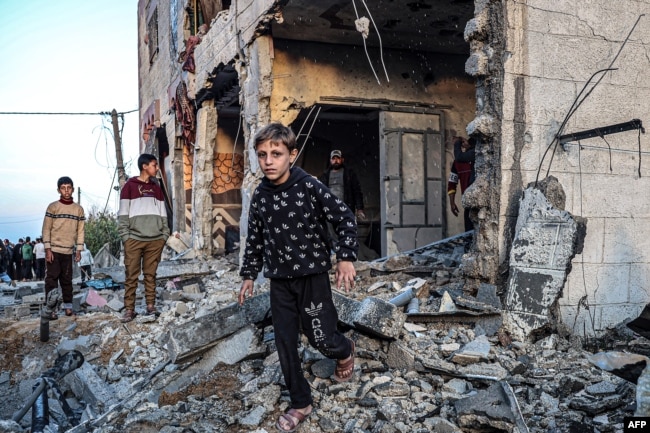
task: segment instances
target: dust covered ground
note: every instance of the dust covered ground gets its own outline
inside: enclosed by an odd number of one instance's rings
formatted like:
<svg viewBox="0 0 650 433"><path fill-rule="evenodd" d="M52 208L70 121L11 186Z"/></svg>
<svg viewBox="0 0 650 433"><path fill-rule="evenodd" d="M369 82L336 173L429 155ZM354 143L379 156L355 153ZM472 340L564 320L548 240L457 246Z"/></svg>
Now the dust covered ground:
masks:
<svg viewBox="0 0 650 433"><path fill-rule="evenodd" d="M311 385L315 403L312 415L299 427L298 432L366 432L371 433L432 432L623 432L622 419L635 413L635 385L591 364L587 359L592 353L609 349L643 353L648 347L645 339L619 329L604 339L588 342L578 338L552 333L532 343L512 341L503 330L492 336L485 335L479 327L460 321L449 323L421 323L414 327L405 326L397 341L382 340L346 326L341 329L357 343L357 359L353 382L339 384L331 380L333 365L302 341L301 352L305 374ZM69 426L51 394L49 431L96 432L157 432L174 433L197 432L274 432L276 420L289 404L273 341L273 327L265 325L251 327L250 354L231 364L215 361L227 347L216 347L182 364L170 364L164 339L169 330L234 303L240 286L236 263L215 259L208 273L158 281L160 291L181 292L184 281L199 284L200 293L180 294L172 300L158 300L162 314L155 322L137 320L122 325L119 313L105 308L51 321L49 342L40 342L40 319L0 320L0 420L0 431L29 432L30 412L17 424L7 422L24 404L37 377L53 366L58 356L68 350L79 350L104 387L112 391L106 406L93 405L76 395L66 378L60 381L61 389L75 410L83 414L80 426ZM416 277L402 269L385 272L370 272L366 263L358 263L357 289L349 295L357 301L371 295L388 301L415 278L426 280L423 308L438 308L442 289L454 290L463 285L456 262L440 260L424 279L420 265ZM485 406L502 406L494 385L511 390L517 409L504 415L494 415ZM479 343L482 347L480 355L458 357L466 347ZM121 296L121 292L105 291L102 297ZM256 287L257 294L269 289L264 283Z"/></svg>

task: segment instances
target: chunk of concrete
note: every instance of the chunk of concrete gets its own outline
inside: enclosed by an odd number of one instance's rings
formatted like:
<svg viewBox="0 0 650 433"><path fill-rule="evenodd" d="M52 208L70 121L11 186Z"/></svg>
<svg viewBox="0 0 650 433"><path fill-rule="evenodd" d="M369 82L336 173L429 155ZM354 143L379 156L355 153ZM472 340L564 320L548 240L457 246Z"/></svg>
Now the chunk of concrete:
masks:
<svg viewBox="0 0 650 433"><path fill-rule="evenodd" d="M337 292L333 292L333 300L339 316L339 321L360 331L370 334L379 338L393 340L398 338L405 321L405 316L397 306L378 298L368 297L361 301L357 301L344 296Z"/></svg>
<svg viewBox="0 0 650 433"><path fill-rule="evenodd" d="M485 335L482 335L467 344L453 355L452 360L454 362L461 365L466 365L476 363L487 359L490 351L490 343Z"/></svg>
<svg viewBox="0 0 650 433"><path fill-rule="evenodd" d="M515 414L511 411L510 404L508 397L499 383L495 383L486 389L480 390L475 394L469 397L456 401L454 406L458 415L458 423L461 428L468 428L484 430L489 429L496 429L500 431L513 431L516 421Z"/></svg>
<svg viewBox="0 0 650 433"><path fill-rule="evenodd" d="M556 315L557 304L566 280L568 266L575 253L575 246L578 226L576 222L568 212L554 208L541 191L530 187L524 191L520 205L518 221L510 255L510 275L507 287L506 304L503 316L504 324L514 338L523 341L529 340L535 332L547 328L554 329L556 324L552 322Z"/></svg>
<svg viewBox="0 0 650 433"><path fill-rule="evenodd" d="M409 370L414 369L415 363L415 354L405 345L399 341L395 341L390 344L386 361L387 365L391 368Z"/></svg>
<svg viewBox="0 0 650 433"><path fill-rule="evenodd" d="M116 393L112 386L103 381L88 362L84 362L81 366L65 377L64 380L68 385L78 399L82 400L93 407L97 413L103 413L114 404L118 403L115 397Z"/></svg>
<svg viewBox="0 0 650 433"><path fill-rule="evenodd" d="M246 300L243 306L234 303L216 312L202 316L172 329L165 337L167 347L172 363L179 363L208 349L216 344L221 339L234 333L247 325L257 323L262 321L270 316L270 294L266 292Z"/></svg>
<svg viewBox="0 0 650 433"><path fill-rule="evenodd" d="M30 306L27 304L23 304L19 305L9 305L4 307L4 314L7 319L21 319L19 318L30 316L31 312L30 311Z"/></svg>
<svg viewBox="0 0 650 433"><path fill-rule="evenodd" d="M625 352L615 351L609 351L586 355L587 360L596 366L617 376L636 384L639 378L650 363L650 358L643 355Z"/></svg>

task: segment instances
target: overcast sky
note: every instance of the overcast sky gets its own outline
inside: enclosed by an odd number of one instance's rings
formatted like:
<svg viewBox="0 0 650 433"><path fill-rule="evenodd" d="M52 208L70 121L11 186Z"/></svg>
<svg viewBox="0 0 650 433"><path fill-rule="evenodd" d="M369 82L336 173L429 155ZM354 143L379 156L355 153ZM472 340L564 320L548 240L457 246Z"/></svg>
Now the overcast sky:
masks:
<svg viewBox="0 0 650 433"><path fill-rule="evenodd" d="M116 0L108 2L93 2L86 0L0 0L0 72L0 112L98 113L111 111L128 112L138 109L137 30L137 0ZM80 201L86 212L107 210L114 213L117 209L117 194L112 188L116 165L115 147L110 116L92 115L0 115L0 238L7 238L14 242L22 236L39 237L46 206L59 198L55 185L59 177L68 176L73 179L75 188L74 199ZM125 115L122 148L127 175L137 175L138 137L138 111Z"/></svg>

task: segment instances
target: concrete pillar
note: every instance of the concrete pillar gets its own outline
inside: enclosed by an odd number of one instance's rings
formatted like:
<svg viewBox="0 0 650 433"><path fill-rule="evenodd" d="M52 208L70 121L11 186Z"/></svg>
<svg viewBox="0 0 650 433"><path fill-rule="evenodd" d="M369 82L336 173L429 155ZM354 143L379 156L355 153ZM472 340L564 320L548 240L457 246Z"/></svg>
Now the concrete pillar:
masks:
<svg viewBox="0 0 650 433"><path fill-rule="evenodd" d="M171 161L171 172L173 181L168 184L172 189L171 194L172 200L173 222L172 231L177 231L183 233L186 229L186 220L185 216L186 198L184 187L183 158L183 148L184 142L180 137L175 137L174 149L170 149L170 153L173 157Z"/></svg>
<svg viewBox="0 0 650 433"><path fill-rule="evenodd" d="M243 127L246 137L246 148L244 153L245 163L245 173L242 188L242 212L240 224L241 245L245 244L247 234L248 214L251 196L262 175L259 169L254 147L254 136L259 129L270 122L271 111L269 104L273 86L272 69L273 60L272 51L272 38L268 36L261 36L253 41L246 49L247 57L246 65L238 71L242 92ZM243 254L244 248L240 248L240 254Z"/></svg>
<svg viewBox="0 0 650 433"><path fill-rule="evenodd" d="M211 257L213 252L212 235L213 222L212 213L212 200L211 193L214 176L213 170L214 160L214 154L217 132L217 111L214 105L214 101L206 101L197 113L197 129L196 142L194 148L192 191L192 243L198 257Z"/></svg>

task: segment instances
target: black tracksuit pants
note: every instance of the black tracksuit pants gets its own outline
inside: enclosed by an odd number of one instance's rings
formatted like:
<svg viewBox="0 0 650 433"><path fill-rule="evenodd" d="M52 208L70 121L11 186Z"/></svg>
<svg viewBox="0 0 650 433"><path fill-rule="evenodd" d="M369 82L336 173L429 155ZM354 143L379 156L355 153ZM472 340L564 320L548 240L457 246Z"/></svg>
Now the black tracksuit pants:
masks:
<svg viewBox="0 0 650 433"><path fill-rule="evenodd" d="M313 401L310 386L303 373L301 360L298 351L299 334L300 330L306 335L311 345L317 349L326 357L339 360L347 358L351 352L351 345L347 338L337 329L338 315L333 303L329 275L324 273L291 279L270 279L270 299L275 338L280 363L286 385L290 393L292 407L298 409L311 405Z"/></svg>

